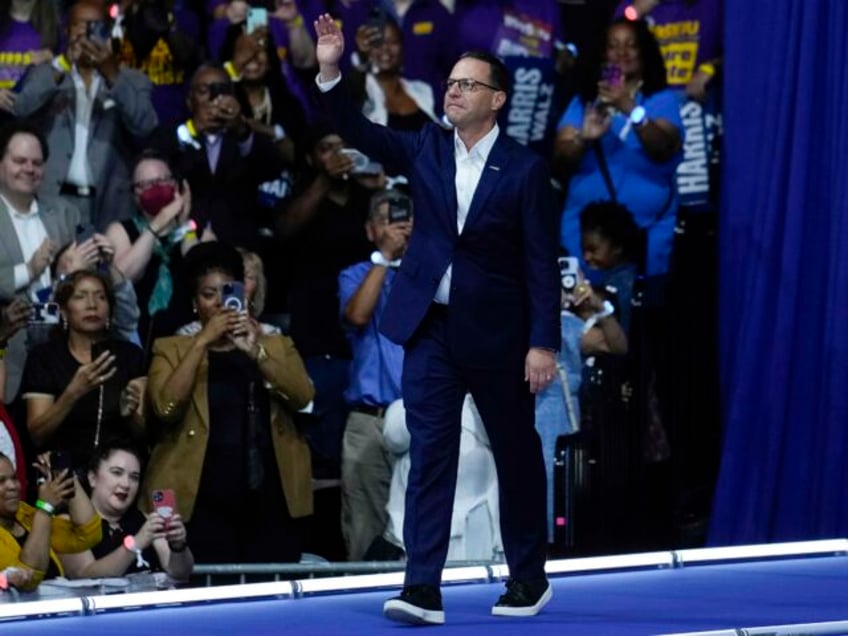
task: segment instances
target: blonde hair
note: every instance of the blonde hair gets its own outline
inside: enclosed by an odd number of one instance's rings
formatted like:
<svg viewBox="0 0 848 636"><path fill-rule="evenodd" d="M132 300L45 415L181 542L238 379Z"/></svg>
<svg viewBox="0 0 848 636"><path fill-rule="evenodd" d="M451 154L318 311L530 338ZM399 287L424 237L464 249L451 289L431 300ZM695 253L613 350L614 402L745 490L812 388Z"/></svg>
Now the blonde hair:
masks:
<svg viewBox="0 0 848 636"><path fill-rule="evenodd" d="M254 252L239 247L237 249L242 256L244 264L245 274L245 278L249 272L252 272L256 279L256 288L252 298L249 302L249 306L250 314L255 318L259 318L262 314L264 310L267 290L267 281L264 271L264 265L260 256Z"/></svg>

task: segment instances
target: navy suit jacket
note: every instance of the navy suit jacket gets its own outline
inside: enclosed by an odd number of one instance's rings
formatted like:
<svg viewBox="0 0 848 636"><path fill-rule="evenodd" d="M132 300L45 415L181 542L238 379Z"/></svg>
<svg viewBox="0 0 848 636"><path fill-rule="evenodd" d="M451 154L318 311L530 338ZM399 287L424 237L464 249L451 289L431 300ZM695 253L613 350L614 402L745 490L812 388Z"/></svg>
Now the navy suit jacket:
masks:
<svg viewBox="0 0 848 636"><path fill-rule="evenodd" d="M560 348L560 285L557 261L557 212L548 169L542 158L509 138L501 131L492 149L473 198L462 233L458 234L455 177L454 133L429 123L418 133L399 132L370 122L352 105L341 84L324 94L322 99L345 142L384 164L388 174L405 174L409 179L414 205L414 228L379 329L392 341L406 345L423 321L447 266L452 263L449 330L450 346L456 360L466 366L486 368L512 366L523 360L529 347Z"/></svg>

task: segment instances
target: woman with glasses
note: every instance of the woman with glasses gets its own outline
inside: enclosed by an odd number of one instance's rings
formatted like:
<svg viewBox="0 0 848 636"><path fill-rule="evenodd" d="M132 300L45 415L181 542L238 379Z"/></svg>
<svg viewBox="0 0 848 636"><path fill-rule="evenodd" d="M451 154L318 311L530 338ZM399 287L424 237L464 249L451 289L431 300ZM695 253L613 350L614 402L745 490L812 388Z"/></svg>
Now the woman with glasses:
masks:
<svg viewBox="0 0 848 636"><path fill-rule="evenodd" d="M190 307L187 302L180 303L178 299L187 299L187 294L175 293L175 286L180 287L180 277L173 274L178 270L182 255L195 243L200 232L194 231L189 221L191 210L191 194L187 182L178 180L165 157L153 151L144 151L137 160L134 168L132 185L136 211L130 219L110 224L105 233L115 247L114 264L135 286L140 311L139 332L142 343L147 350L155 337L173 334L177 327L191 320ZM202 235L203 239L214 238L207 229Z"/></svg>

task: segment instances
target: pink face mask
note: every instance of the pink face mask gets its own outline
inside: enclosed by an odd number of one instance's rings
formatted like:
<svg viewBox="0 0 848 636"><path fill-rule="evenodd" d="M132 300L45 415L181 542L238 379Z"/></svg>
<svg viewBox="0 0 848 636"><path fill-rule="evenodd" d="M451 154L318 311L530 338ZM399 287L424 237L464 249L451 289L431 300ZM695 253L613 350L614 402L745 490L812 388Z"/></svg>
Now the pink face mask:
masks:
<svg viewBox="0 0 848 636"><path fill-rule="evenodd" d="M155 184L141 192L138 196L139 203L144 212L151 216L155 216L166 206L173 201L176 193L175 186L171 184L162 183Z"/></svg>

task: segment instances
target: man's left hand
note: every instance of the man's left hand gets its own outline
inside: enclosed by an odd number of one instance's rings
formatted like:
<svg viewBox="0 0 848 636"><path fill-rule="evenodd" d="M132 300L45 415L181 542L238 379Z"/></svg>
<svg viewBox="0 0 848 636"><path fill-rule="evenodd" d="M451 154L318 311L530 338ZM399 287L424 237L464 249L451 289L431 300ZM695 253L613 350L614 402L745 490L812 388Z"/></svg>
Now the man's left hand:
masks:
<svg viewBox="0 0 848 636"><path fill-rule="evenodd" d="M79 43L80 49L80 59L83 64L96 68L99 73L111 84L117 76L119 71L118 63L109 43L102 43L84 37Z"/></svg>
<svg viewBox="0 0 848 636"><path fill-rule="evenodd" d="M555 352L545 349L537 347L533 347L529 349L525 362L525 381L529 383L530 392L536 394L545 389L554 378L556 373L556 356Z"/></svg>

